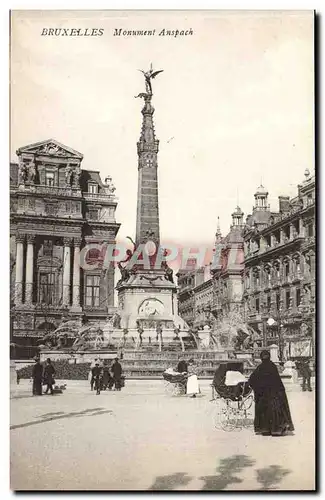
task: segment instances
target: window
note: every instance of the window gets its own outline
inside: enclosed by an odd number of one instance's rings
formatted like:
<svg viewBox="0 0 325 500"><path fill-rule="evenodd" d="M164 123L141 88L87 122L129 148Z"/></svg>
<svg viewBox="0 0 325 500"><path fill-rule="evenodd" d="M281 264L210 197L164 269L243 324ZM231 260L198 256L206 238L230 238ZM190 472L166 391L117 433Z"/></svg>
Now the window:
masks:
<svg viewBox="0 0 325 500"><path fill-rule="evenodd" d="M88 184L88 192L92 194L97 194L98 192L98 185L96 184Z"/></svg>
<svg viewBox="0 0 325 500"><path fill-rule="evenodd" d="M296 290L296 306L298 307L301 303L301 289L299 288L297 289Z"/></svg>
<svg viewBox="0 0 325 500"><path fill-rule="evenodd" d="M271 297L269 293L267 296L267 310L269 311L271 307Z"/></svg>
<svg viewBox="0 0 325 500"><path fill-rule="evenodd" d="M289 309L290 305L290 297L291 295L289 290L288 291L287 290L285 295L286 301L286 308Z"/></svg>
<svg viewBox="0 0 325 500"><path fill-rule="evenodd" d="M43 247L43 256L47 256L51 257L53 252L53 241L51 240L44 240Z"/></svg>
<svg viewBox="0 0 325 500"><path fill-rule="evenodd" d="M285 261L284 265L284 269L285 277L288 277L289 275L290 268L289 263L289 261Z"/></svg>
<svg viewBox="0 0 325 500"><path fill-rule="evenodd" d="M54 176L54 172L46 172L45 175L45 184L48 186L54 186L54 181L55 177Z"/></svg>
<svg viewBox="0 0 325 500"><path fill-rule="evenodd" d="M308 224L307 229L307 233L308 237L310 237L314 236L314 231L313 224Z"/></svg>
<svg viewBox="0 0 325 500"><path fill-rule="evenodd" d="M86 291L85 298L86 306L97 307L99 306L99 287L100 277L98 276L86 276Z"/></svg>
<svg viewBox="0 0 325 500"><path fill-rule="evenodd" d="M39 302L45 304L50 305L54 304L54 273L40 273L39 290Z"/></svg>
<svg viewBox="0 0 325 500"><path fill-rule="evenodd" d="M259 313L260 309L260 302L259 298L256 298L255 301L255 308L257 313Z"/></svg>
<svg viewBox="0 0 325 500"><path fill-rule="evenodd" d="M276 307L279 312L280 306L280 295L278 292L276 295Z"/></svg>
<svg viewBox="0 0 325 500"><path fill-rule="evenodd" d="M88 213L89 213L89 219L94 220L98 220L99 216L98 218L98 209L90 209Z"/></svg>

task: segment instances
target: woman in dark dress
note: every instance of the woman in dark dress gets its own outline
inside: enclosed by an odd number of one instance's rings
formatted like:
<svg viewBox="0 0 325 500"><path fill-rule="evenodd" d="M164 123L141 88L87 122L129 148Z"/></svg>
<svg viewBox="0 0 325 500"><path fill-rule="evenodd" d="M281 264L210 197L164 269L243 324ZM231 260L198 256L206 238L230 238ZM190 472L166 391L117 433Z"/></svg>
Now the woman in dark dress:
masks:
<svg viewBox="0 0 325 500"><path fill-rule="evenodd" d="M278 436L285 435L286 433L294 430L287 398L284 386L275 364L270 359L270 352L265 350L261 352L261 358L262 362L255 370L250 377L248 383L253 388L255 397L255 410L254 429L256 434Z"/></svg>

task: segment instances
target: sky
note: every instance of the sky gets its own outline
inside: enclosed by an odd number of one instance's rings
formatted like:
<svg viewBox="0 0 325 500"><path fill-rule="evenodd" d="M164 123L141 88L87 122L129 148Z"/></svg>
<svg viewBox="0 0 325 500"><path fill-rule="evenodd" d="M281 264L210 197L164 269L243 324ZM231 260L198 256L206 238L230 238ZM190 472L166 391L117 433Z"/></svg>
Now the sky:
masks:
<svg viewBox="0 0 325 500"><path fill-rule="evenodd" d="M222 233L227 235L231 222L231 215L238 202L246 216L252 210L256 188L262 183L268 189L271 209L277 210L279 194L294 196L307 168L314 171L314 92L313 11L241 11L178 11L119 12L109 11L17 11L12 14L11 43L11 161L17 161L15 151L21 146L52 138L84 154L82 168L100 171L103 179L109 174L113 179L119 200L116 217L121 224L119 239L135 235L137 190L137 142L140 136L143 101L133 97L144 90L144 79L138 69L148 69L151 61L155 69L164 69L153 82L153 96L155 131L160 142L158 158L160 223L161 240L184 244L213 244L219 215ZM57 28L103 28L104 34L99 37L41 37L42 28ZM125 30L157 30L154 37L130 37L114 36L114 28ZM164 29L193 30L193 35L175 37L157 36Z"/></svg>

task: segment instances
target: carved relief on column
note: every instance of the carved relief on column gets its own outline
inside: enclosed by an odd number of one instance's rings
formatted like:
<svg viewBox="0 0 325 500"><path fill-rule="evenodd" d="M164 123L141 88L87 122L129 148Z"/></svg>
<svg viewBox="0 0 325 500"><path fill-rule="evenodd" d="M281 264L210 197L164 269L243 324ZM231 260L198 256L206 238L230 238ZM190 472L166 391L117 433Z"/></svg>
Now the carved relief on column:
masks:
<svg viewBox="0 0 325 500"><path fill-rule="evenodd" d="M74 309L78 308L79 310L80 306L80 254L81 238L74 238L74 249L73 272L73 307Z"/></svg>
<svg viewBox="0 0 325 500"><path fill-rule="evenodd" d="M26 235L27 243L26 267L26 283L25 298L25 302L32 305L33 299L33 289L34 267L34 251L35 235L31 234Z"/></svg>
<svg viewBox="0 0 325 500"><path fill-rule="evenodd" d="M23 260L24 254L24 250L25 234L18 233L16 236L16 265L15 288L15 305L21 305L23 300L23 267L24 263Z"/></svg>
<svg viewBox="0 0 325 500"><path fill-rule="evenodd" d="M63 272L63 305L68 306L70 305L70 290L71 286L70 279L70 275L71 253L71 246L73 242L73 238L63 238L64 247L64 251Z"/></svg>

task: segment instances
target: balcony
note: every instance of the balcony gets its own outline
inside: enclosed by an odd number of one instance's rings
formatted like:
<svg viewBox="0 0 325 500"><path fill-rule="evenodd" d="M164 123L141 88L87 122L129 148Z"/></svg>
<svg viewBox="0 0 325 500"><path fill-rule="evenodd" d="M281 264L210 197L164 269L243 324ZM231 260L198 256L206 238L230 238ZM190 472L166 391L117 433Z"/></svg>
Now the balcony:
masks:
<svg viewBox="0 0 325 500"><path fill-rule="evenodd" d="M51 186L45 185L20 185L18 190L29 193L33 193L52 196L76 197L81 197L81 190L70 186L66 187Z"/></svg>
<svg viewBox="0 0 325 500"><path fill-rule="evenodd" d="M100 193L95 193L83 192L82 195L85 200L95 202L110 202L110 201L115 203L117 202L117 198L114 194Z"/></svg>

